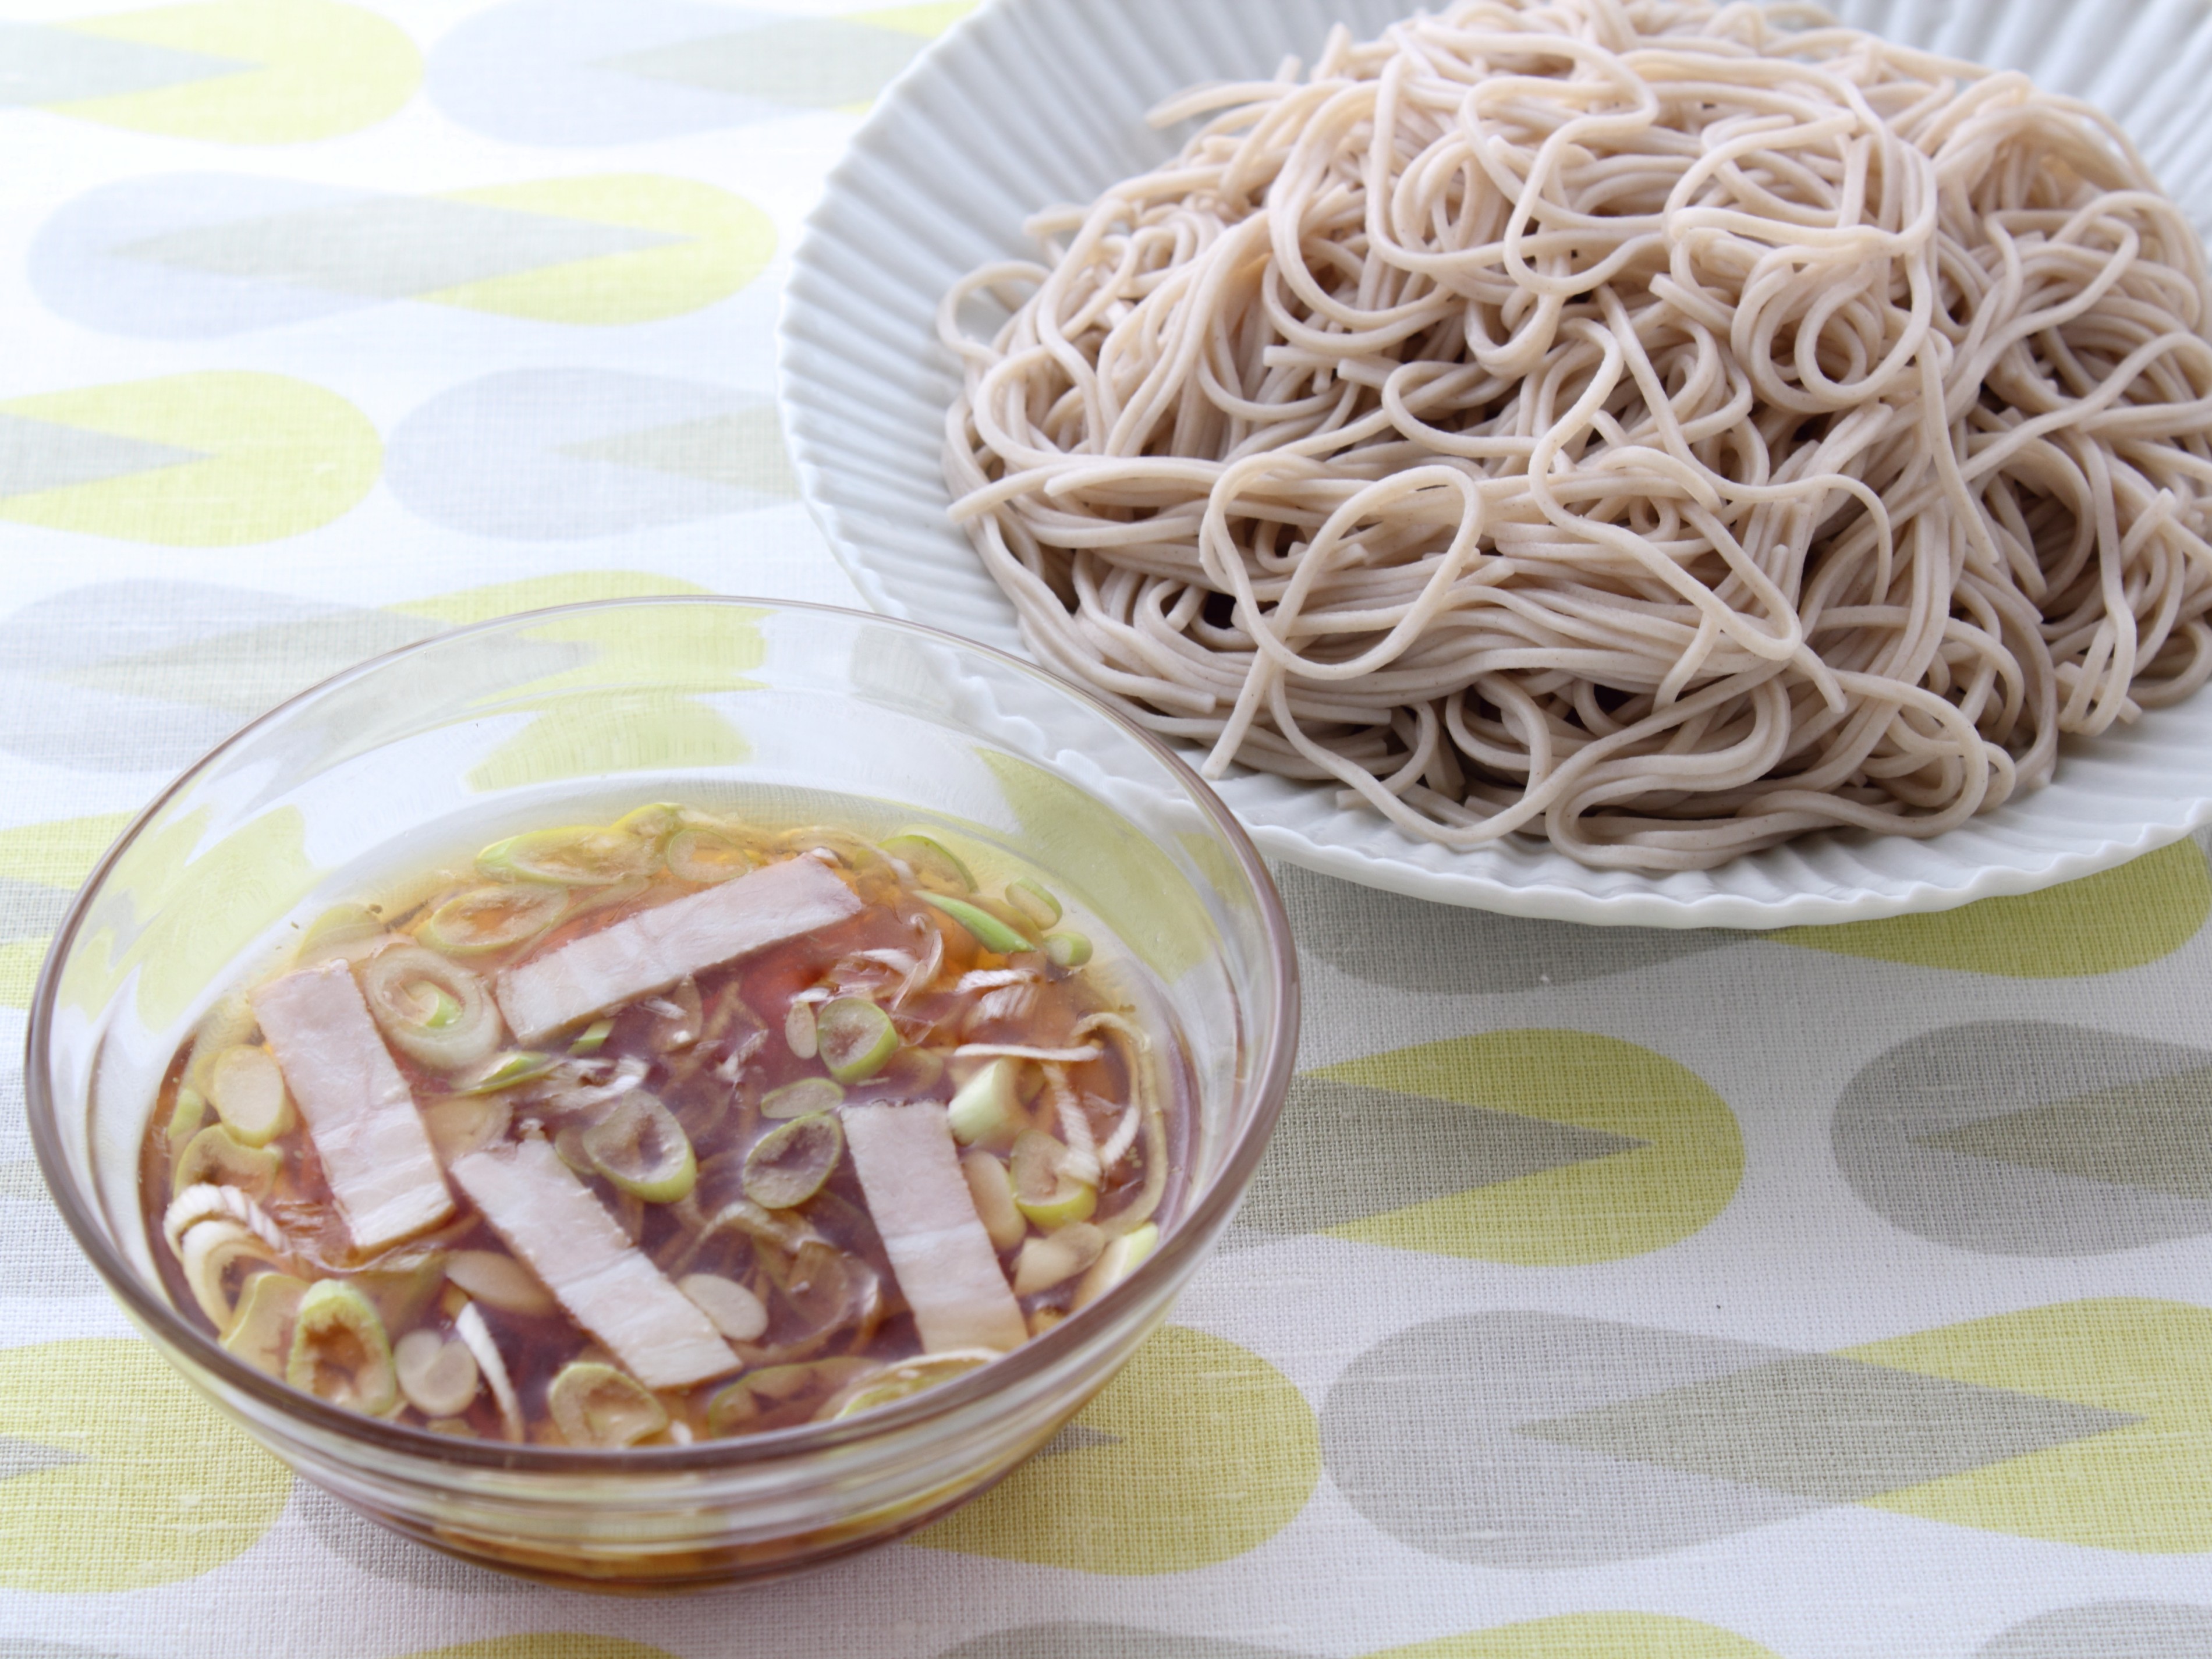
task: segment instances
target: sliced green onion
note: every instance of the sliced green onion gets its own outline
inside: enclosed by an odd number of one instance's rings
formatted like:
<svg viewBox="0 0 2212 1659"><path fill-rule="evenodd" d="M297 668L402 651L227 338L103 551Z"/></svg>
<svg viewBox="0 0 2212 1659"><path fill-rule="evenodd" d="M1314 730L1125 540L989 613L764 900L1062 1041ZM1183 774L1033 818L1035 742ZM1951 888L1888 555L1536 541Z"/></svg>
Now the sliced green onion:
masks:
<svg viewBox="0 0 2212 1659"><path fill-rule="evenodd" d="M572 923L604 910L621 908L652 886L650 877L641 875L593 887L585 887L571 894L570 908L562 919L564 922Z"/></svg>
<svg viewBox="0 0 2212 1659"><path fill-rule="evenodd" d="M999 1356L990 1350L951 1350L902 1360L840 1391L817 1413L817 1421L840 1419L897 1401L974 1371Z"/></svg>
<svg viewBox="0 0 2212 1659"><path fill-rule="evenodd" d="M954 1138L963 1145L1000 1148L1010 1146L1028 1122L1019 1094L1023 1061L1005 1056L990 1060L954 1094L947 1113Z"/></svg>
<svg viewBox="0 0 2212 1659"><path fill-rule="evenodd" d="M956 921L988 950L1007 955L1034 949L1033 943L1013 927L972 902L927 891L918 894L922 900Z"/></svg>
<svg viewBox="0 0 2212 1659"><path fill-rule="evenodd" d="M1096 1189L1064 1176L1047 1197L1032 1199L1016 1195L1017 1208L1035 1225L1049 1230L1086 1219L1095 1212L1097 1196Z"/></svg>
<svg viewBox="0 0 2212 1659"><path fill-rule="evenodd" d="M667 1427L668 1416L659 1401L639 1382L612 1366L596 1362L574 1361L561 1369L548 1389L547 1402L556 1429L571 1446L612 1449L629 1446Z"/></svg>
<svg viewBox="0 0 2212 1659"><path fill-rule="evenodd" d="M472 1297L504 1312L543 1318L558 1313L558 1305L533 1274L512 1256L493 1250L459 1250L450 1253L444 1261L447 1278Z"/></svg>
<svg viewBox="0 0 2212 1659"><path fill-rule="evenodd" d="M1054 1287L1087 1270L1101 1257L1109 1242L1106 1233L1088 1221L1075 1221L1042 1237L1032 1237L1024 1243L1015 1266L1013 1289L1017 1297L1026 1297Z"/></svg>
<svg viewBox="0 0 2212 1659"><path fill-rule="evenodd" d="M479 1369L465 1344L447 1340L433 1330L417 1328L401 1337L392 1350L398 1386L410 1404L428 1419L459 1417L473 1400L480 1385Z"/></svg>
<svg viewBox="0 0 2212 1659"><path fill-rule="evenodd" d="M268 1051L258 1045L240 1044L222 1052L212 1065L210 1080L212 1103L234 1137L246 1146L261 1147L289 1127L294 1119L292 1105L281 1069Z"/></svg>
<svg viewBox="0 0 2212 1659"><path fill-rule="evenodd" d="M775 1251L763 1252L760 1258L764 1271L787 1302L816 1332L834 1329L862 1314L875 1297L878 1286L874 1274L866 1266L826 1242L816 1239L805 1242L789 1255Z"/></svg>
<svg viewBox="0 0 2212 1659"><path fill-rule="evenodd" d="M1017 1097L1024 1106L1034 1100L1043 1085L1042 1066L1019 1056L1000 1053L1001 1048L1016 1045L971 1045L987 1049L985 1053L963 1053L956 1048L949 1061L948 1071L957 1090L964 1087L1000 1058L1014 1058Z"/></svg>
<svg viewBox="0 0 2212 1659"><path fill-rule="evenodd" d="M1088 1271L1075 1293L1074 1305L1079 1308L1087 1305L1128 1276L1158 1247L1161 1232L1156 1223L1146 1222L1126 1233L1110 1237L1103 1252Z"/></svg>
<svg viewBox="0 0 2212 1659"><path fill-rule="evenodd" d="M502 1438L515 1443L526 1439L526 1424L503 1358L477 1306L462 1297L459 1307L451 1312L455 1336L469 1348L492 1395L501 1418Z"/></svg>
<svg viewBox="0 0 2212 1659"><path fill-rule="evenodd" d="M1017 1200L1043 1198L1051 1193L1060 1178L1066 1148L1055 1137L1038 1129L1024 1130L1018 1136L1009 1168Z"/></svg>
<svg viewBox="0 0 2212 1659"><path fill-rule="evenodd" d="M1055 967L1065 969L1079 968L1089 962L1092 955L1092 944L1085 935L1070 931L1048 934L1043 940L1043 947L1048 961Z"/></svg>
<svg viewBox="0 0 2212 1659"><path fill-rule="evenodd" d="M815 1058L818 1051L818 1034L817 1023L811 1003L794 1001L788 1009L785 1019L785 1035L787 1045L796 1059L809 1060Z"/></svg>
<svg viewBox="0 0 2212 1659"><path fill-rule="evenodd" d="M278 1252L246 1226L228 1218L203 1219L185 1231L178 1252L184 1275L197 1301L221 1335L227 1335L237 1322L240 1297L246 1287L245 1276L249 1267L276 1265Z"/></svg>
<svg viewBox="0 0 2212 1659"><path fill-rule="evenodd" d="M1028 1234L1028 1223L1017 1206L1006 1164L990 1152L976 1149L963 1155L960 1161L977 1214L995 1249L1002 1253L1017 1248Z"/></svg>
<svg viewBox="0 0 2212 1659"><path fill-rule="evenodd" d="M1067 1149L1055 1138L1035 1129L1024 1131L1014 1142L1010 1170L1016 1206L1031 1223L1048 1231L1090 1218L1096 1209L1097 1194L1094 1186L1073 1180L1063 1169Z"/></svg>
<svg viewBox="0 0 2212 1659"><path fill-rule="evenodd" d="M750 872L756 863L745 848L736 841L708 830L687 829L678 833L668 843L666 859L671 872L687 881L705 884L719 884Z"/></svg>
<svg viewBox="0 0 2212 1659"><path fill-rule="evenodd" d="M302 951L320 945L371 936L384 931L384 924L379 914L359 903L346 902L335 905L319 914L308 926L301 939Z"/></svg>
<svg viewBox="0 0 2212 1659"><path fill-rule="evenodd" d="M821 1189L843 1155L844 1139L838 1120L829 1113L817 1113L785 1121L760 1139L747 1152L743 1167L742 1187L747 1197L767 1210L787 1210L804 1202Z"/></svg>
<svg viewBox="0 0 2212 1659"><path fill-rule="evenodd" d="M783 1253L794 1252L817 1237L802 1218L776 1215L741 1197L728 1201L699 1230L703 1237L729 1228L744 1233L749 1237Z"/></svg>
<svg viewBox="0 0 2212 1659"><path fill-rule="evenodd" d="M754 1370L717 1391L708 1402L708 1432L719 1437L793 1425L809 1420L822 1402L845 1387L882 1369L880 1363L856 1357L841 1357L810 1362L769 1366Z"/></svg>
<svg viewBox="0 0 2212 1659"><path fill-rule="evenodd" d="M253 1040L258 1022L243 992L234 992L222 997L210 1009L195 1030L189 1056L181 1082L206 1096L213 1060L227 1048Z"/></svg>
<svg viewBox="0 0 2212 1659"><path fill-rule="evenodd" d="M1056 896L1036 882L1024 877L1010 883L1006 890L1006 902L1040 929L1051 927L1061 919L1063 909Z"/></svg>
<svg viewBox="0 0 2212 1659"><path fill-rule="evenodd" d="M590 1157L582 1147L582 1137L586 1125L571 1121L562 1126L553 1137L553 1143L557 1155L575 1173L587 1178L597 1176L599 1173Z"/></svg>
<svg viewBox="0 0 2212 1659"><path fill-rule="evenodd" d="M844 997L830 1000L817 1016L817 1050L824 1065L839 1084L852 1084L867 1079L881 1069L898 1048L898 1035L887 1013L866 998Z"/></svg>
<svg viewBox="0 0 2212 1659"><path fill-rule="evenodd" d="M931 1094L947 1070L945 1055L937 1050L902 1046L877 1075L877 1082L895 1087L912 1097Z"/></svg>
<svg viewBox="0 0 2212 1659"><path fill-rule="evenodd" d="M254 1197L264 1196L271 1188L283 1167L283 1155L276 1148L250 1146L237 1139L226 1127L217 1124L206 1126L193 1134L173 1168L173 1196L200 1182L234 1187Z"/></svg>
<svg viewBox="0 0 2212 1659"><path fill-rule="evenodd" d="M489 1146L504 1138L512 1121L513 1103L497 1093L455 1096L421 1108L421 1118L443 1165L450 1165L454 1160Z"/></svg>
<svg viewBox="0 0 2212 1659"><path fill-rule="evenodd" d="M918 831L908 831L880 843L881 852L906 864L922 889L958 896L972 892L975 883L965 864L931 836Z"/></svg>
<svg viewBox="0 0 2212 1659"><path fill-rule="evenodd" d="M364 963L358 974L364 1000L387 1041L410 1058L441 1072L459 1072L488 1060L497 1048L501 1032L500 1016L480 978L470 969L422 945L405 942L381 951ZM459 1006L449 1012L442 1001L423 996L424 985L441 993Z"/></svg>
<svg viewBox="0 0 2212 1659"><path fill-rule="evenodd" d="M741 1283L720 1275L700 1273L686 1275L677 1281L678 1290L702 1310L724 1337L741 1341L756 1341L768 1329L769 1310L754 1292Z"/></svg>
<svg viewBox="0 0 2212 1659"><path fill-rule="evenodd" d="M383 1324L372 1304L348 1282L327 1279L312 1285L300 1302L286 1369L286 1381L331 1403L375 1416L389 1411L398 1401L392 1352Z"/></svg>
<svg viewBox="0 0 2212 1659"><path fill-rule="evenodd" d="M280 1272L264 1272L249 1279L237 1305L234 1322L222 1340L223 1349L273 1377L283 1375L297 1310L310 1285L306 1281Z"/></svg>
<svg viewBox="0 0 2212 1659"><path fill-rule="evenodd" d="M839 1084L826 1078L805 1078L769 1091L760 1102L761 1115L770 1119L789 1119L832 1110L844 1101L844 1091Z"/></svg>
<svg viewBox="0 0 2212 1659"><path fill-rule="evenodd" d="M571 1042L568 1052L572 1057L587 1057L598 1053L611 1032L615 1022L611 1018L601 1018L592 1022Z"/></svg>
<svg viewBox="0 0 2212 1659"><path fill-rule="evenodd" d="M659 1101L641 1091L621 1096L605 1118L583 1131L580 1145L593 1167L619 1188L650 1203L678 1201L692 1191L698 1174L693 1148L680 1124Z"/></svg>
<svg viewBox="0 0 2212 1659"><path fill-rule="evenodd" d="M835 827L817 824L787 830L776 837L774 844L778 850L798 854L827 854L842 866L856 870L866 866L882 866L882 858L876 846L851 831Z"/></svg>
<svg viewBox="0 0 2212 1659"><path fill-rule="evenodd" d="M415 998L418 1006L424 1010L421 1023L429 1030L446 1030L457 1023L462 1013L462 1004L441 988L425 981L405 987L407 993Z"/></svg>
<svg viewBox="0 0 2212 1659"><path fill-rule="evenodd" d="M455 1094L480 1095L514 1087L546 1074L559 1062L554 1055L535 1051L520 1050L497 1055L469 1075L456 1079Z"/></svg>
<svg viewBox="0 0 2212 1659"><path fill-rule="evenodd" d="M1029 942L1030 948L1035 948L1039 932L1022 910L1005 900L978 893L969 901L976 907L1005 924Z"/></svg>
<svg viewBox="0 0 2212 1659"><path fill-rule="evenodd" d="M302 939L295 964L306 968L337 957L351 960L385 935L386 928L380 915L358 903L344 903L328 908L310 923Z"/></svg>
<svg viewBox="0 0 2212 1659"><path fill-rule="evenodd" d="M448 955L470 956L501 951L525 942L553 926L568 908L569 895L564 887L538 881L515 880L471 890L444 902L422 924L416 935L422 943Z"/></svg>
<svg viewBox="0 0 2212 1659"><path fill-rule="evenodd" d="M484 848L477 857L477 869L489 878L599 886L647 874L657 861L657 847L617 829L574 826L529 832L507 838Z"/></svg>
<svg viewBox="0 0 2212 1659"><path fill-rule="evenodd" d="M173 1158L179 1156L183 1148L203 1126L209 1106L208 1101L198 1091L188 1085L179 1085L167 1131Z"/></svg>
<svg viewBox="0 0 2212 1659"><path fill-rule="evenodd" d="M347 1281L375 1308L387 1330L404 1330L417 1323L446 1284L442 1261L435 1252L425 1252L410 1261L412 1252L399 1258L405 1265L385 1265L354 1270Z"/></svg>
<svg viewBox="0 0 2212 1659"><path fill-rule="evenodd" d="M628 835L658 844L679 827L686 817L685 809L673 803L649 803L626 813L611 826L615 832Z"/></svg>

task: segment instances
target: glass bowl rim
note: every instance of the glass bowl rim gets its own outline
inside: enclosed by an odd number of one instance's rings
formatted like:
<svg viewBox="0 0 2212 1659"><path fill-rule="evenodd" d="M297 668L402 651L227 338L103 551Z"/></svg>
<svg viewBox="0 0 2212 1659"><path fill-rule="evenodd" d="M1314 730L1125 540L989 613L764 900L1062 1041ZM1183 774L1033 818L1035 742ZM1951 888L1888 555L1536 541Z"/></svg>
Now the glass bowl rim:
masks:
<svg viewBox="0 0 2212 1659"><path fill-rule="evenodd" d="M667 1476L777 1464L856 1443L892 1438L982 1401L1050 1367L1112 1328L1108 1311L1154 1288L1226 1222L1248 1188L1283 1105L1296 1056L1300 1018L1298 965L1285 911L1260 853L1232 812L1193 768L1158 738L1086 690L1040 665L937 628L870 611L815 602L723 594L665 594L590 600L507 614L444 631L363 659L296 693L241 726L185 768L131 819L82 882L48 949L33 989L24 1046L26 1116L43 1181L79 1247L133 1322L236 1391L312 1428L413 1460L540 1474ZM335 691L429 649L564 616L668 606L803 612L920 636L1014 670L1132 738L1200 809L1230 849L1260 911L1269 987L1278 1011L1244 1095L1256 1101L1255 1116L1232 1146L1215 1183L1127 1278L1080 1312L978 1370L852 1419L672 1446L581 1449L466 1439L362 1416L295 1389L232 1355L137 1279L80 1206L67 1177L45 1060L58 994L59 968L88 918L90 897L156 816L194 780L247 738Z"/></svg>

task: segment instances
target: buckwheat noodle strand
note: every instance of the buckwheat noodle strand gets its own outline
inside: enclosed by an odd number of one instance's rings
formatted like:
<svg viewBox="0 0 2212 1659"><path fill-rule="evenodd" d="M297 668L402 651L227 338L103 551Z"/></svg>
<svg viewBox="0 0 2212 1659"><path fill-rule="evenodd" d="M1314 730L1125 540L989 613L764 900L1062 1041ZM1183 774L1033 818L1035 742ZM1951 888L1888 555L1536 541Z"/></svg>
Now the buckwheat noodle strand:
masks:
<svg viewBox="0 0 2212 1659"><path fill-rule="evenodd" d="M2212 678L2212 318L2202 244L2117 127L2084 103L1832 24L1811 9L1673 0L1472 0L1358 43L1340 26L1310 72L1188 92L1155 116L1203 123L1175 160L1033 223L1048 257L975 270L945 297L939 329L966 372L945 434L954 508L1043 662L1113 698L1153 730L1205 744L1214 776L1234 763L1336 786L1412 835L1460 849L1531 834L1589 864L1654 872L1705 867L1821 826L1930 836L2050 778L2061 733L2096 734ZM983 299L1012 312L987 339L964 325Z"/></svg>

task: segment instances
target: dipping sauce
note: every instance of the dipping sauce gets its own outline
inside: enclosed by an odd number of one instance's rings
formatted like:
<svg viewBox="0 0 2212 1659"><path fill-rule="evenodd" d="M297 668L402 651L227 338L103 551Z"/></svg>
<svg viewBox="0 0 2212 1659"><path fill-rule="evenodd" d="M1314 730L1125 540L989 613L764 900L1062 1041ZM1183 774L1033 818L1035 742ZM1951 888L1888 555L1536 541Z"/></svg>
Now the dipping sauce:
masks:
<svg viewBox="0 0 2212 1659"><path fill-rule="evenodd" d="M1173 1199L1188 1066L1161 1019L1141 1017L1127 986L1036 877L983 882L931 831L871 840L836 828L781 830L659 802L605 825L532 830L486 847L467 872L428 872L404 906L341 905L313 924L291 961L222 1000L171 1063L142 1152L142 1205L171 1293L240 1358L338 1406L448 1434L584 1447L684 1443L848 1416L968 1372L1039 1334L1118 1282L1156 1245Z"/></svg>

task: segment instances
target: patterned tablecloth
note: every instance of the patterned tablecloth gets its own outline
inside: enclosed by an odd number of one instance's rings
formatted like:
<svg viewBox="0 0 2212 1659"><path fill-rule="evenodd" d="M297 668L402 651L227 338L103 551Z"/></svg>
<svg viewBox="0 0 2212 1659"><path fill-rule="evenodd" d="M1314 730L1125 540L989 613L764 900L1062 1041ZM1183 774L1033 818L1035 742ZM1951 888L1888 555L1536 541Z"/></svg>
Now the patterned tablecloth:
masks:
<svg viewBox="0 0 2212 1659"><path fill-rule="evenodd" d="M2203 1659L2212 1641L2212 877L2196 842L2066 889L1935 917L1771 936L1585 930L1431 908L1283 869L1309 996L1301 1077L1253 1200L1176 1318L1044 1458L919 1540L784 1586L637 1601L554 1592L463 1566L388 1536L291 1477L177 1382L110 1304L46 1203L20 1120L22 1008L54 923L99 851L163 781L245 719L330 671L463 621L589 596L709 590L850 602L795 495L771 406L771 324L795 228L867 101L963 5L744 8L694 0L222 0L115 10L112 0L19 0L0 27L0 1655L604 1659L747 1655L1027 1659Z"/></svg>

